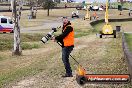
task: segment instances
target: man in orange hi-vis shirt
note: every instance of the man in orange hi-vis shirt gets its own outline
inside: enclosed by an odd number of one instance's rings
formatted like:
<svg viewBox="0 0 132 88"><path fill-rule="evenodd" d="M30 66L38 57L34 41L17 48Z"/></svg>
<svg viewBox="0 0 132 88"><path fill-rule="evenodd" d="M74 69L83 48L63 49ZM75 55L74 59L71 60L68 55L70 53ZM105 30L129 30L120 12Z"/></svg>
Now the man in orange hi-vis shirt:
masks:
<svg viewBox="0 0 132 88"><path fill-rule="evenodd" d="M66 72L62 77L73 77L72 72L72 71L69 61L69 56L74 47L74 31L73 26L72 28L70 21L66 18L68 17L63 17L63 25L62 32L59 36L52 38L55 40L61 43L62 45L62 60L64 64Z"/></svg>

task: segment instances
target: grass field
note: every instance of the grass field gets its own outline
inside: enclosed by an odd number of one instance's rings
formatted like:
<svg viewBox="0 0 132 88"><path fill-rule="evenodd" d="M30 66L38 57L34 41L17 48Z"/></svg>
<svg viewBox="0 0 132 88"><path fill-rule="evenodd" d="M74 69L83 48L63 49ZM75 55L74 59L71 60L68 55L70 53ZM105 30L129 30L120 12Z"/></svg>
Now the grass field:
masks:
<svg viewBox="0 0 132 88"><path fill-rule="evenodd" d="M109 23L112 27L115 31L116 30L116 26L121 26L121 31L128 32L132 32L132 28L131 27L132 21L129 21L125 22L111 22ZM95 25L95 27L94 28L98 30L102 30L102 29L105 24L106 23L102 23Z"/></svg>
<svg viewBox="0 0 132 88"><path fill-rule="evenodd" d="M123 8L127 8L128 10L132 5L132 3L127 3L129 2L123 4ZM111 3L111 6L117 8L119 7L117 6L122 4L120 3L116 3L118 2L114 3Z"/></svg>
<svg viewBox="0 0 132 88"><path fill-rule="evenodd" d="M0 41L7 45L7 49L5 50L0 51L0 87L11 88L81 88L131 88L132 86L130 83L126 84L87 84L82 87L77 84L75 78L77 67L76 63L70 58L71 66L73 70L74 77L73 78L69 78L63 79L61 76L65 71L63 64L61 60L61 48L57 44L52 41L50 41L45 44L43 44L40 40L44 34L37 34L33 33L35 34L21 34L21 37L22 43L26 43L24 46L25 50L22 51L23 56L12 56L11 54L11 50L9 50L8 45L11 46L12 42L13 36L12 34L0 34ZM96 36L95 31L89 24L89 21L88 21L81 19L75 19L71 21L73 24L75 32L75 47L72 53L73 57L77 59L86 69L88 74L127 74L128 72L128 68L123 57L122 44L121 34L119 33L116 39L106 37L101 39ZM69 16L71 15L69 15L73 9L68 9L66 10L70 12L65 12L61 10L53 10L53 14L55 14L48 17L46 17L46 13L42 13L46 11L40 11L38 16L37 19L32 22L31 23L32 26L36 25L34 22L39 21L43 23L43 19L55 20L55 19L64 15ZM26 17L29 12L27 11L28 12L23 12L23 26L28 28L30 24L28 25L25 20L27 20ZM96 26L95 25L95 29L99 27L101 26L100 24ZM54 35L58 35L59 34L61 30L59 31ZM38 45L33 45L36 44Z"/></svg>
<svg viewBox="0 0 132 88"><path fill-rule="evenodd" d="M28 76L30 80L30 77L35 78L36 81L39 81L37 82L42 84L41 85L37 84L33 88L38 87L36 86L40 87L43 85L46 87L50 86L48 84L48 83L53 84L49 87L60 86L59 81L65 79L61 79L60 76L64 71L63 65L61 61L60 51L60 47L53 43L54 42L50 42L45 45L44 46L43 44L44 48L35 49L31 50L24 50L23 52L23 56L18 57L10 56L9 52L5 51L1 52L2 56L1 58L5 58L4 59L0 61L0 65L2 65L0 72L0 84L1 86L4 84L15 81L21 80L25 80ZM116 39L99 39L94 36L96 35L91 34L90 35L76 39L76 47L73 53L72 54L86 69L87 67L88 73L100 74L104 73L109 74L128 73L127 70L126 64L123 61L123 54L121 47L121 39L120 37ZM76 64L71 58L71 62L73 70L76 70ZM116 86L118 85L98 85L98 84L94 86L104 86L109 87ZM76 87L75 79L73 83L73 80L71 83L75 84L73 87L71 85L71 88L78 88L79 87ZM117 86L130 86L130 83L129 85L125 85L122 84ZM92 87L92 85L86 85L86 88L88 87ZM37 75L40 75L40 78L36 78ZM47 79L46 80L43 78L47 77ZM3 64L7 64L6 66ZM12 83L9 85L13 85ZM20 84L15 84L18 85ZM56 49L57 47L57 51ZM50 63L50 67L49 65Z"/></svg>
<svg viewBox="0 0 132 88"><path fill-rule="evenodd" d="M11 83L7 86L11 87L27 85L26 83L21 85L15 83L17 81L21 83L21 81L18 80L26 81L27 79L30 83L30 77L37 81L33 81L34 86L31 88L41 87L39 88L43 87L41 86L48 87L50 82L50 87L59 86L67 86L67 84L63 84L59 82L61 81L70 82L70 84L75 84L70 86L70 88L78 88L75 80L73 78L72 81L68 79L68 81L64 79L60 78L60 75L65 72L64 71L63 65L61 61L60 51L60 47L53 43L54 42L50 42L45 45L42 45L41 48L30 50L24 50L22 56L18 57L11 56L9 51L4 51L0 53L2 57L1 56L0 64L3 67L0 67L0 85L2 86L6 86L6 84ZM116 39L99 39L93 34L87 34L89 35L83 37L77 36L76 42L75 44L76 46L74 51L72 54L86 69L87 67L88 73L100 74L104 73L109 74L128 73L126 64L123 61L123 54L121 47L122 47L121 42L121 36ZM101 85L95 84L94 86L88 84L84 86L84 88L91 87L111 87L115 87L118 85ZM38 41L39 37L35 39L31 37L33 37L33 35L25 35L24 37L24 41ZM76 70L76 64L71 58L71 62L73 70ZM127 87L132 85L128 84L122 84L117 86L122 86L122 88ZM28 87L32 86L32 82L30 86L29 84ZM3 64L7 64L6 66ZM35 76L39 76L38 78ZM15 84L15 86L14 86L14 82ZM29 39L32 38L31 40ZM55 62L57 63L52 63ZM45 79L46 76L46 81Z"/></svg>

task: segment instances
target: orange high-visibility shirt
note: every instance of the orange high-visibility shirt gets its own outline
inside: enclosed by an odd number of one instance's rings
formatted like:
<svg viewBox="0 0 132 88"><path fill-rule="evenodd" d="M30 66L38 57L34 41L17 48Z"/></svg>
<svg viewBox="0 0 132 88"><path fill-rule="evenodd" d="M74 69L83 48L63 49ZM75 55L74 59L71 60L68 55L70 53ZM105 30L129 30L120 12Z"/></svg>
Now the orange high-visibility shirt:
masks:
<svg viewBox="0 0 132 88"><path fill-rule="evenodd" d="M70 46L74 45L74 28L73 30L73 31L71 31L63 40L65 48L66 46ZM63 31L65 31L68 26L71 26L73 29L73 27L70 25L69 25L65 27Z"/></svg>

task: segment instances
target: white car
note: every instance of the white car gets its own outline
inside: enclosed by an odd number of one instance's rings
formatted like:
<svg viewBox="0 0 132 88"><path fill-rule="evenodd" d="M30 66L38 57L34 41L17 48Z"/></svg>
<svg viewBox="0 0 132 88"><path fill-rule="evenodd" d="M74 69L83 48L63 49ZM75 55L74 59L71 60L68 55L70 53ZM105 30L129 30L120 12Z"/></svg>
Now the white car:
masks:
<svg viewBox="0 0 132 88"><path fill-rule="evenodd" d="M99 11L103 11L104 9L103 8L99 8Z"/></svg>
<svg viewBox="0 0 132 88"><path fill-rule="evenodd" d="M0 32L6 33L7 32L13 33L14 32L13 29L14 25L10 17L6 16L0 16Z"/></svg>
<svg viewBox="0 0 132 88"><path fill-rule="evenodd" d="M95 10L98 10L100 8L97 6L93 6L94 11Z"/></svg>
<svg viewBox="0 0 132 88"><path fill-rule="evenodd" d="M98 6L93 6L92 9L98 11L103 11L103 8L101 8Z"/></svg>

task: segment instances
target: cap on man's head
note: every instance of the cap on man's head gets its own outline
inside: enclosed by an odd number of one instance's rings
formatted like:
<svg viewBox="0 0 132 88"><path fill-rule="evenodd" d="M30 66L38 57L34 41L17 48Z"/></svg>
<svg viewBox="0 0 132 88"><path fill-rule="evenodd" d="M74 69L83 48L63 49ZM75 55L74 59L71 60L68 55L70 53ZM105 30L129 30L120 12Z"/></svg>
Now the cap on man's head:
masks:
<svg viewBox="0 0 132 88"><path fill-rule="evenodd" d="M64 15L63 19L67 19L66 15L65 17Z"/></svg>

